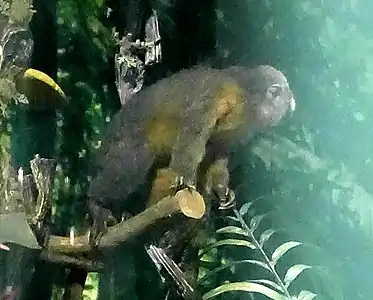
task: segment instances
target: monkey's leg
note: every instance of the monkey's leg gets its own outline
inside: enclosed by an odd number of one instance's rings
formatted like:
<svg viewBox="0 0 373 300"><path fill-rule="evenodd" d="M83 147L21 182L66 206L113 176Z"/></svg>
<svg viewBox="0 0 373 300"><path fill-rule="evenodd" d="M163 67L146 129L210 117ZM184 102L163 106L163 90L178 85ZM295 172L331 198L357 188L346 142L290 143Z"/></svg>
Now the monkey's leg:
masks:
<svg viewBox="0 0 373 300"><path fill-rule="evenodd" d="M221 156L216 158L208 168L206 172L205 186L205 190L208 195L213 195L218 198L219 202L219 209L229 209L235 205L235 195L233 191L229 187L229 181L228 158L225 156Z"/></svg>
<svg viewBox="0 0 373 300"><path fill-rule="evenodd" d="M175 178L177 175L169 168L165 168L157 170L156 178L154 179L152 188L149 197L147 204L147 208L155 204L163 198L169 195L170 195L170 188L175 182Z"/></svg>
<svg viewBox="0 0 373 300"><path fill-rule="evenodd" d="M208 138L206 133L196 137L188 136L188 135L181 137L181 140L176 144L174 146L169 167L177 174L180 179L181 176L180 182L188 186L196 186L196 178L197 170L199 165L202 161L205 154L205 149Z"/></svg>

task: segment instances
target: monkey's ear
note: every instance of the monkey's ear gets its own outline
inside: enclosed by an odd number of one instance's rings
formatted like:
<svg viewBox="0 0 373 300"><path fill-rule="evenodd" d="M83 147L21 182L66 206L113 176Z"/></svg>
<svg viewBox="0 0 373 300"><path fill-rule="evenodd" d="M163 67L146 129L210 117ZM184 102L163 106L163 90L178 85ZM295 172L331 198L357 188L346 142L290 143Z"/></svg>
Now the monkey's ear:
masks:
<svg viewBox="0 0 373 300"><path fill-rule="evenodd" d="M267 97L274 98L275 98L279 97L282 91L282 86L278 84L273 84L267 88L266 93L267 93Z"/></svg>

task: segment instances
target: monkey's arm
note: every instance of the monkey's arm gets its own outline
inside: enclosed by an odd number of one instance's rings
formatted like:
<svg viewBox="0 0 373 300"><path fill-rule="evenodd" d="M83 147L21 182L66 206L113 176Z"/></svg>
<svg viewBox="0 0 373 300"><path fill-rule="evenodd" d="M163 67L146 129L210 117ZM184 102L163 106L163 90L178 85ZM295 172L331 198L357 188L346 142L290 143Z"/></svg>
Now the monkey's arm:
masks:
<svg viewBox="0 0 373 300"><path fill-rule="evenodd" d="M193 124L191 127L185 128L179 133L179 136L173 147L171 154L171 160L168 167L158 170L151 191L148 202L148 206L153 205L172 192L171 189L174 185L174 189L181 189L185 187L195 188L196 182L197 169L205 154L205 149L207 141L210 136L213 129L213 125L206 124L206 118L205 121L200 124Z"/></svg>
<svg viewBox="0 0 373 300"><path fill-rule="evenodd" d="M196 175L199 164L201 163L205 155L205 150L206 144L211 135L217 120L214 116L206 116L205 120L199 120L190 126L186 125L180 133L177 141L173 146L169 168L178 176L182 176L183 181L186 185L195 186L196 182Z"/></svg>

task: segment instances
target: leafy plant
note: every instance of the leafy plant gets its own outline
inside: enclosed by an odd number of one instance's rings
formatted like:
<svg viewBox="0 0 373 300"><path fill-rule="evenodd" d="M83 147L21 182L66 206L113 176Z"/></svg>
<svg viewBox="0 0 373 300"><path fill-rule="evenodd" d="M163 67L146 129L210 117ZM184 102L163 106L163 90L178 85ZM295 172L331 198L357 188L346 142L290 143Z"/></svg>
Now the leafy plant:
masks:
<svg viewBox="0 0 373 300"><path fill-rule="evenodd" d="M211 299L225 292L238 291L253 293L258 293L275 300L288 299L310 300L316 297L316 294L306 290L302 290L297 296L291 295L289 288L295 279L304 271L312 267L304 264L296 264L289 267L286 271L284 276L281 276L277 269L277 266L282 257L292 249L303 244L296 241L288 241L281 244L270 254L263 248L269 240L278 230L270 228L265 230L260 233L259 226L264 218L270 214L255 215L248 218L250 208L254 202L248 202L243 205L240 210L234 209L235 217L228 217L233 221L239 224L226 226L217 230L216 234L233 235L237 238L226 238L214 242L210 244L201 252L201 256L218 247L227 246L245 247L260 254L258 259L250 259L236 260L229 262L222 261L221 265L207 273L199 280L201 284L214 274L225 269L234 269L234 266L241 264L255 265L269 272L268 278L257 279L253 279L237 282L227 282L209 291L202 296L204 300ZM249 219L249 223L245 221L244 218Z"/></svg>

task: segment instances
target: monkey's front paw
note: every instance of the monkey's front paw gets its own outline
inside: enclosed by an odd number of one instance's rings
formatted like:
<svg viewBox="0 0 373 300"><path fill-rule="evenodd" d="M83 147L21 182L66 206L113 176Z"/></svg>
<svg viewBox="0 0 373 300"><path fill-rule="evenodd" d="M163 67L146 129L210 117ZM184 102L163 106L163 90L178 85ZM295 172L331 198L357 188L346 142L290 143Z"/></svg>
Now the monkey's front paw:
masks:
<svg viewBox="0 0 373 300"><path fill-rule="evenodd" d="M236 203L235 198L235 194L231 189L219 185L218 187L214 189L214 193L219 200L219 210L226 210L230 209L235 206Z"/></svg>
<svg viewBox="0 0 373 300"><path fill-rule="evenodd" d="M176 176L175 182L170 188L171 191L173 196L179 191L185 189L186 189L191 192L194 191L196 191L196 188L194 184L191 180L185 180L184 176L178 176L177 178Z"/></svg>

